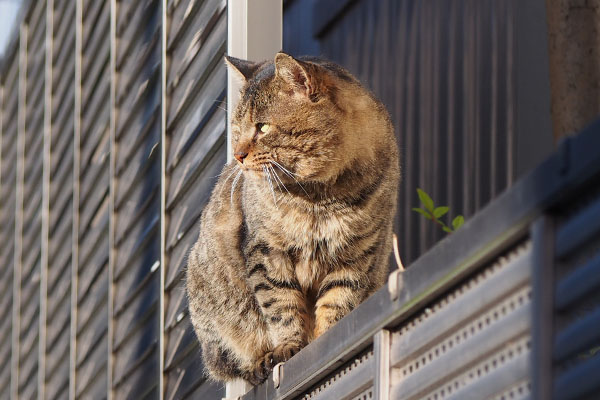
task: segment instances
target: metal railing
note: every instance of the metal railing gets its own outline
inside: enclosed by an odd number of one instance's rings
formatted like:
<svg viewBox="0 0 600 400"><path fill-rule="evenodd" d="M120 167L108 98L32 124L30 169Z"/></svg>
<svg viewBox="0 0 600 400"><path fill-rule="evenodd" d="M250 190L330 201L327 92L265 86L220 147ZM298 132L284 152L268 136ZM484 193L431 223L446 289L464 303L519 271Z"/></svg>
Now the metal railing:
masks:
<svg viewBox="0 0 600 400"><path fill-rule="evenodd" d="M14 39L0 73L2 90L0 172L1 260L3 323L0 327L0 354L12 362L0 375L0 397L23 398L134 398L146 396L165 398L222 397L224 387L205 381L197 342L188 320L182 277L186 252L197 237L196 221L225 158L226 114L222 109L225 100L226 74L222 58L226 50L227 26L226 0L186 1L150 0L50 0L24 3L20 32Z"/></svg>
<svg viewBox="0 0 600 400"><path fill-rule="evenodd" d="M569 399L600 394L600 384L597 374L600 357L599 291L600 205L600 119L579 136L563 142L556 153L467 222L465 226L442 241L403 272L391 273L389 283L333 327L287 362L279 365L268 381L243 396L243 400L290 399L484 399Z"/></svg>

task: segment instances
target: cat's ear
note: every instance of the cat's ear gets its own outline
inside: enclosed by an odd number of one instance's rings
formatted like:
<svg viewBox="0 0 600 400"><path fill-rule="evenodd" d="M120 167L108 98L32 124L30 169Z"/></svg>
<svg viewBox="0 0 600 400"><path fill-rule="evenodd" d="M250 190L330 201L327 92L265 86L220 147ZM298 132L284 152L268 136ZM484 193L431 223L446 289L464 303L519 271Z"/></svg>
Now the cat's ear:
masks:
<svg viewBox="0 0 600 400"><path fill-rule="evenodd" d="M275 61L276 75L293 87L295 91L303 94L309 97L313 94L314 85L312 83L311 69L308 64L296 59L286 53L280 52L276 54Z"/></svg>
<svg viewBox="0 0 600 400"><path fill-rule="evenodd" d="M257 63L225 55L227 56L224 56L225 62L228 68L239 78L241 82L246 82L256 71L260 65L260 63Z"/></svg>

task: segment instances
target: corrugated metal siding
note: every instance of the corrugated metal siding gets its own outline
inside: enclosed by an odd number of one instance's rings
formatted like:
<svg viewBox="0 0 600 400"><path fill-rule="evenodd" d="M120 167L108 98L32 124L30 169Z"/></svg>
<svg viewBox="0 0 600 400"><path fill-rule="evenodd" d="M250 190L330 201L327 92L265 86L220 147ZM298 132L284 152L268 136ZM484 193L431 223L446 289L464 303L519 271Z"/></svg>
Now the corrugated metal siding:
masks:
<svg viewBox="0 0 600 400"><path fill-rule="evenodd" d="M108 235L109 159L109 126L110 106L109 99L110 83L109 62L110 40L109 32L110 20L109 1L84 0L77 2L77 22L80 36L77 41L77 51L80 55L80 60L77 64L77 76L81 99L76 101L76 119L77 129L75 138L77 183L74 234L76 241L76 260L73 273L75 286L73 298L75 322L72 326L72 338L76 347L72 367L74 380L72 390L76 397L102 398L106 396L108 348L108 269L109 247Z"/></svg>
<svg viewBox="0 0 600 400"><path fill-rule="evenodd" d="M358 2L348 11L343 20L322 34L321 49L323 53L349 68L382 98L392 115L402 155L403 179L400 189L398 222L401 252L406 261L411 261L445 235L439 228L410 209L419 205L415 188L420 187L429 193L437 204L449 205L452 214L460 213L468 217L511 183L514 175L511 162L514 156L514 115L515 109L514 64L515 42L511 1L441 1L425 2L405 0L401 1Z"/></svg>
<svg viewBox="0 0 600 400"><path fill-rule="evenodd" d="M34 5L25 22L22 33L21 42L25 41L26 55L19 77L23 93L20 104L23 108L22 126L18 136L21 143L18 165L23 167L18 173L17 189L21 186L17 198L17 240L21 242L16 251L15 265L19 270L18 288L19 304L19 344L17 348L19 372L17 382L17 396L24 398L34 398L38 392L39 343L40 303L42 204L43 140L45 73L45 2L39 2Z"/></svg>
<svg viewBox="0 0 600 400"><path fill-rule="evenodd" d="M285 23L289 26L284 32L284 49L301 52L312 52L334 60L349 69L381 99L390 111L401 151L402 181L400 188L397 221L401 255L405 263L411 262L446 235L439 227L410 209L420 206L416 190L419 186L430 194L437 205L449 205L451 218L458 214L471 216L510 185L521 172L517 157L518 151L528 152L526 156L539 162L552 150L552 137L543 128L549 125L549 114L532 113L528 117L534 119L537 132L519 130L517 124L517 105L522 116L535 107L519 101L518 72L523 72L521 65L530 61L529 67L539 75L547 74L547 59L526 60L523 54L544 46L546 33L539 29L526 35L542 39L533 44L521 39L517 47L517 32L526 32L525 8L540 1L496 0L417 1L413 0L326 0L320 1L294 0L287 6ZM545 104L549 101L543 88L536 88L538 95L528 103ZM521 149L519 142L534 135L538 149Z"/></svg>
<svg viewBox="0 0 600 400"><path fill-rule="evenodd" d="M19 59L16 48L8 52L11 62L7 65L2 78L2 106L1 110L0 167L0 260L2 267L0 285L0 359L11 360L12 354L11 349L14 332L12 310L14 302L13 291L15 220L17 148L18 124L17 114L18 110L18 94ZM0 372L0 394L3 399L10 399L11 389L11 372L15 365L13 361L10 368L3 368Z"/></svg>
<svg viewBox="0 0 600 400"><path fill-rule="evenodd" d="M17 43L13 43L1 72L0 175L1 260L3 321L0 325L0 355L13 362L0 373L1 398L82 398L221 398L225 387L206 381L195 336L186 316L186 303L182 283L186 252L196 238L199 213L225 160L225 70L222 60L226 46L226 0L168 2L159 0L137 1L50 0L28 3Z"/></svg>
<svg viewBox="0 0 600 400"><path fill-rule="evenodd" d="M65 0L59 1L55 0L47 3L48 10L49 42L46 49L50 58L46 61L50 71L48 86L50 98L50 112L46 114L50 135L44 146L50 146L45 149L45 186L49 192L46 194L48 203L44 205L44 210L47 214L46 240L42 266L47 271L42 282L42 294L46 296L43 320L45 333L41 335L44 358L43 371L44 399L67 398L69 387L70 323L71 315L71 272L73 208L72 198L73 176L74 128L73 124L74 106L75 40L75 2Z"/></svg>
<svg viewBox="0 0 600 400"><path fill-rule="evenodd" d="M165 266L164 305L165 321L164 325L165 347L165 396L169 398L208 398L210 392L216 397L223 395L222 386L209 383L202 385L204 379L198 343L188 317L184 280L184 271L187 253L197 238L199 217L219 173L226 160L226 119L223 105L225 101L226 71L222 61L226 48L227 27L226 0L213 0L199 1L189 0L174 3L168 9L169 25L167 29L166 120L165 167Z"/></svg>
<svg viewBox="0 0 600 400"><path fill-rule="evenodd" d="M145 1L118 1L116 5L115 92L114 105L115 125L113 151L113 164L111 180L114 184L112 197L114 258L112 262L112 324L111 353L113 358L111 375L112 389L116 398L157 397L159 378L159 359L160 239L160 164L161 145L160 140L161 93L160 89L161 47L161 25L160 3L155 0Z"/></svg>
<svg viewBox="0 0 600 400"><path fill-rule="evenodd" d="M110 18L109 1L95 1L87 0L78 3L77 22L81 30L77 51L81 54L77 73L82 99L76 103L78 129L75 137L77 154L76 219L74 231L77 239L77 261L74 265L74 284L77 288L73 297L76 321L72 328L72 334L76 347L73 369L74 381L73 391L76 397L102 398L106 396L108 347L108 256L109 250L108 233L109 159L109 117L110 113L109 94L110 85L109 72L109 52L110 48L109 25Z"/></svg>

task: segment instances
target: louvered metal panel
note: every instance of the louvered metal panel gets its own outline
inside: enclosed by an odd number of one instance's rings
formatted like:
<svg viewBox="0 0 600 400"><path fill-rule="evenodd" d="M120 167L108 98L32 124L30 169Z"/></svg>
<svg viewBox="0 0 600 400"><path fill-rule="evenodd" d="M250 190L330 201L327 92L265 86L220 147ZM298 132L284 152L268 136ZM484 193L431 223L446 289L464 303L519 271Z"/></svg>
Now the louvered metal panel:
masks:
<svg viewBox="0 0 600 400"><path fill-rule="evenodd" d="M21 128L19 132L20 145L17 178L17 187L21 186L17 199L17 215L18 221L15 233L18 243L15 260L18 272L15 286L18 290L18 344L16 350L18 373L15 380L15 392L18 397L29 398L37 396L38 390L40 306L44 299L40 298L42 220L42 196L43 138L45 71L45 40L46 18L45 3L41 2L34 5L29 11L21 32L21 54L23 65L19 78L21 87L20 108Z"/></svg>
<svg viewBox="0 0 600 400"><path fill-rule="evenodd" d="M115 80L114 111L113 175L112 214L115 218L112 230L114 259L112 263L111 332L110 344L113 359L110 373L114 398L158 397L159 384L160 256L160 124L161 8L158 0L140 1L116 1L115 20L116 40L114 49Z"/></svg>
<svg viewBox="0 0 600 400"><path fill-rule="evenodd" d="M334 372L300 398L303 400L342 400L346 399L351 400L359 400L372 398L375 374L375 357L372 347Z"/></svg>
<svg viewBox="0 0 600 400"><path fill-rule="evenodd" d="M109 94L110 86L109 59L110 39L109 35L110 19L109 1L84 0L76 2L77 23L81 26L78 48L80 59L78 75L81 100L77 103L78 127L75 138L78 154L77 161L77 217L75 231L77 242L77 254L75 279L76 289L73 298L76 312L72 334L75 340L76 352L73 356L73 393L76 398L105 398L108 385L108 269L109 247L108 225L109 169L109 123L110 109Z"/></svg>
<svg viewBox="0 0 600 400"><path fill-rule="evenodd" d="M200 350L188 317L183 274L188 251L198 237L197 229L200 213L225 162L226 115L224 111L226 80L225 68L222 59L226 49L227 21L225 0L188 0L169 5L167 10L169 23L167 27L166 48L168 62L165 80L167 100L166 109L165 212L164 347L165 398L221 398L224 394L222 386L206 381L200 356Z"/></svg>
<svg viewBox="0 0 600 400"><path fill-rule="evenodd" d="M600 382L597 377L600 366L600 192L591 185L589 193L578 197L577 201L566 206L565 216L558 218L556 232L554 236L555 250L554 274L555 278L553 292L554 313L553 317L554 333L551 345L553 382L551 390L553 398L558 399L594 398L600 391Z"/></svg>
<svg viewBox="0 0 600 400"><path fill-rule="evenodd" d="M11 360L11 350L13 330L13 324L12 309L14 300L13 293L15 212L17 147L18 124L17 119L19 68L18 48L15 46L7 52L10 61L5 72L2 77L2 96L0 112L0 219L0 260L2 267L0 274L0 359ZM0 373L0 397L4 399L10 399L11 381L11 368L4 367Z"/></svg>
<svg viewBox="0 0 600 400"><path fill-rule="evenodd" d="M525 244L502 257L481 273L427 308L419 315L393 333L391 338L390 363L392 367L390 398L415 399L440 399L489 398L529 379L531 312L530 307L531 245Z"/></svg>
<svg viewBox="0 0 600 400"><path fill-rule="evenodd" d="M69 358L70 352L72 247L73 217L73 170L75 39L75 3L67 0L56 0L47 2L48 12L48 26L46 50L48 57L47 73L49 97L49 107L47 119L49 135L45 140L44 150L46 159L47 201L44 205L47 210L46 225L43 241L46 252L43 256L42 293L46 297L41 332L43 363L39 366L43 378L40 383L43 390L43 398L53 399L69 397Z"/></svg>

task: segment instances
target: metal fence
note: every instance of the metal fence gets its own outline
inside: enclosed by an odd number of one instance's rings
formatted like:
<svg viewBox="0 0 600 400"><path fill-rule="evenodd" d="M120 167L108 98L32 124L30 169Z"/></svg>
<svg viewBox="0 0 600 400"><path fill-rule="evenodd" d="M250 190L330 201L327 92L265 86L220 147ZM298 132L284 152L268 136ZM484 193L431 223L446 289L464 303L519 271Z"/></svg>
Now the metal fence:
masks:
<svg viewBox="0 0 600 400"><path fill-rule="evenodd" d="M226 50L227 25L226 0L138 1L47 0L26 2L19 34L12 43L1 72L1 125L0 180L2 308L0 356L12 363L0 373L0 398L220 398L225 387L205 381L196 339L188 320L183 285L183 271L186 253L197 236L196 222L225 159L226 118L224 108L226 77L222 58Z"/></svg>
<svg viewBox="0 0 600 400"><path fill-rule="evenodd" d="M243 396L243 400L296 399L365 400L410 399L444 400L449 399L596 399L600 393L600 295L600 151L600 125L599 121L574 139L564 142L557 152L465 224L461 229L435 246L403 273L394 272L385 286L324 334L283 365L278 366L270 379Z"/></svg>

